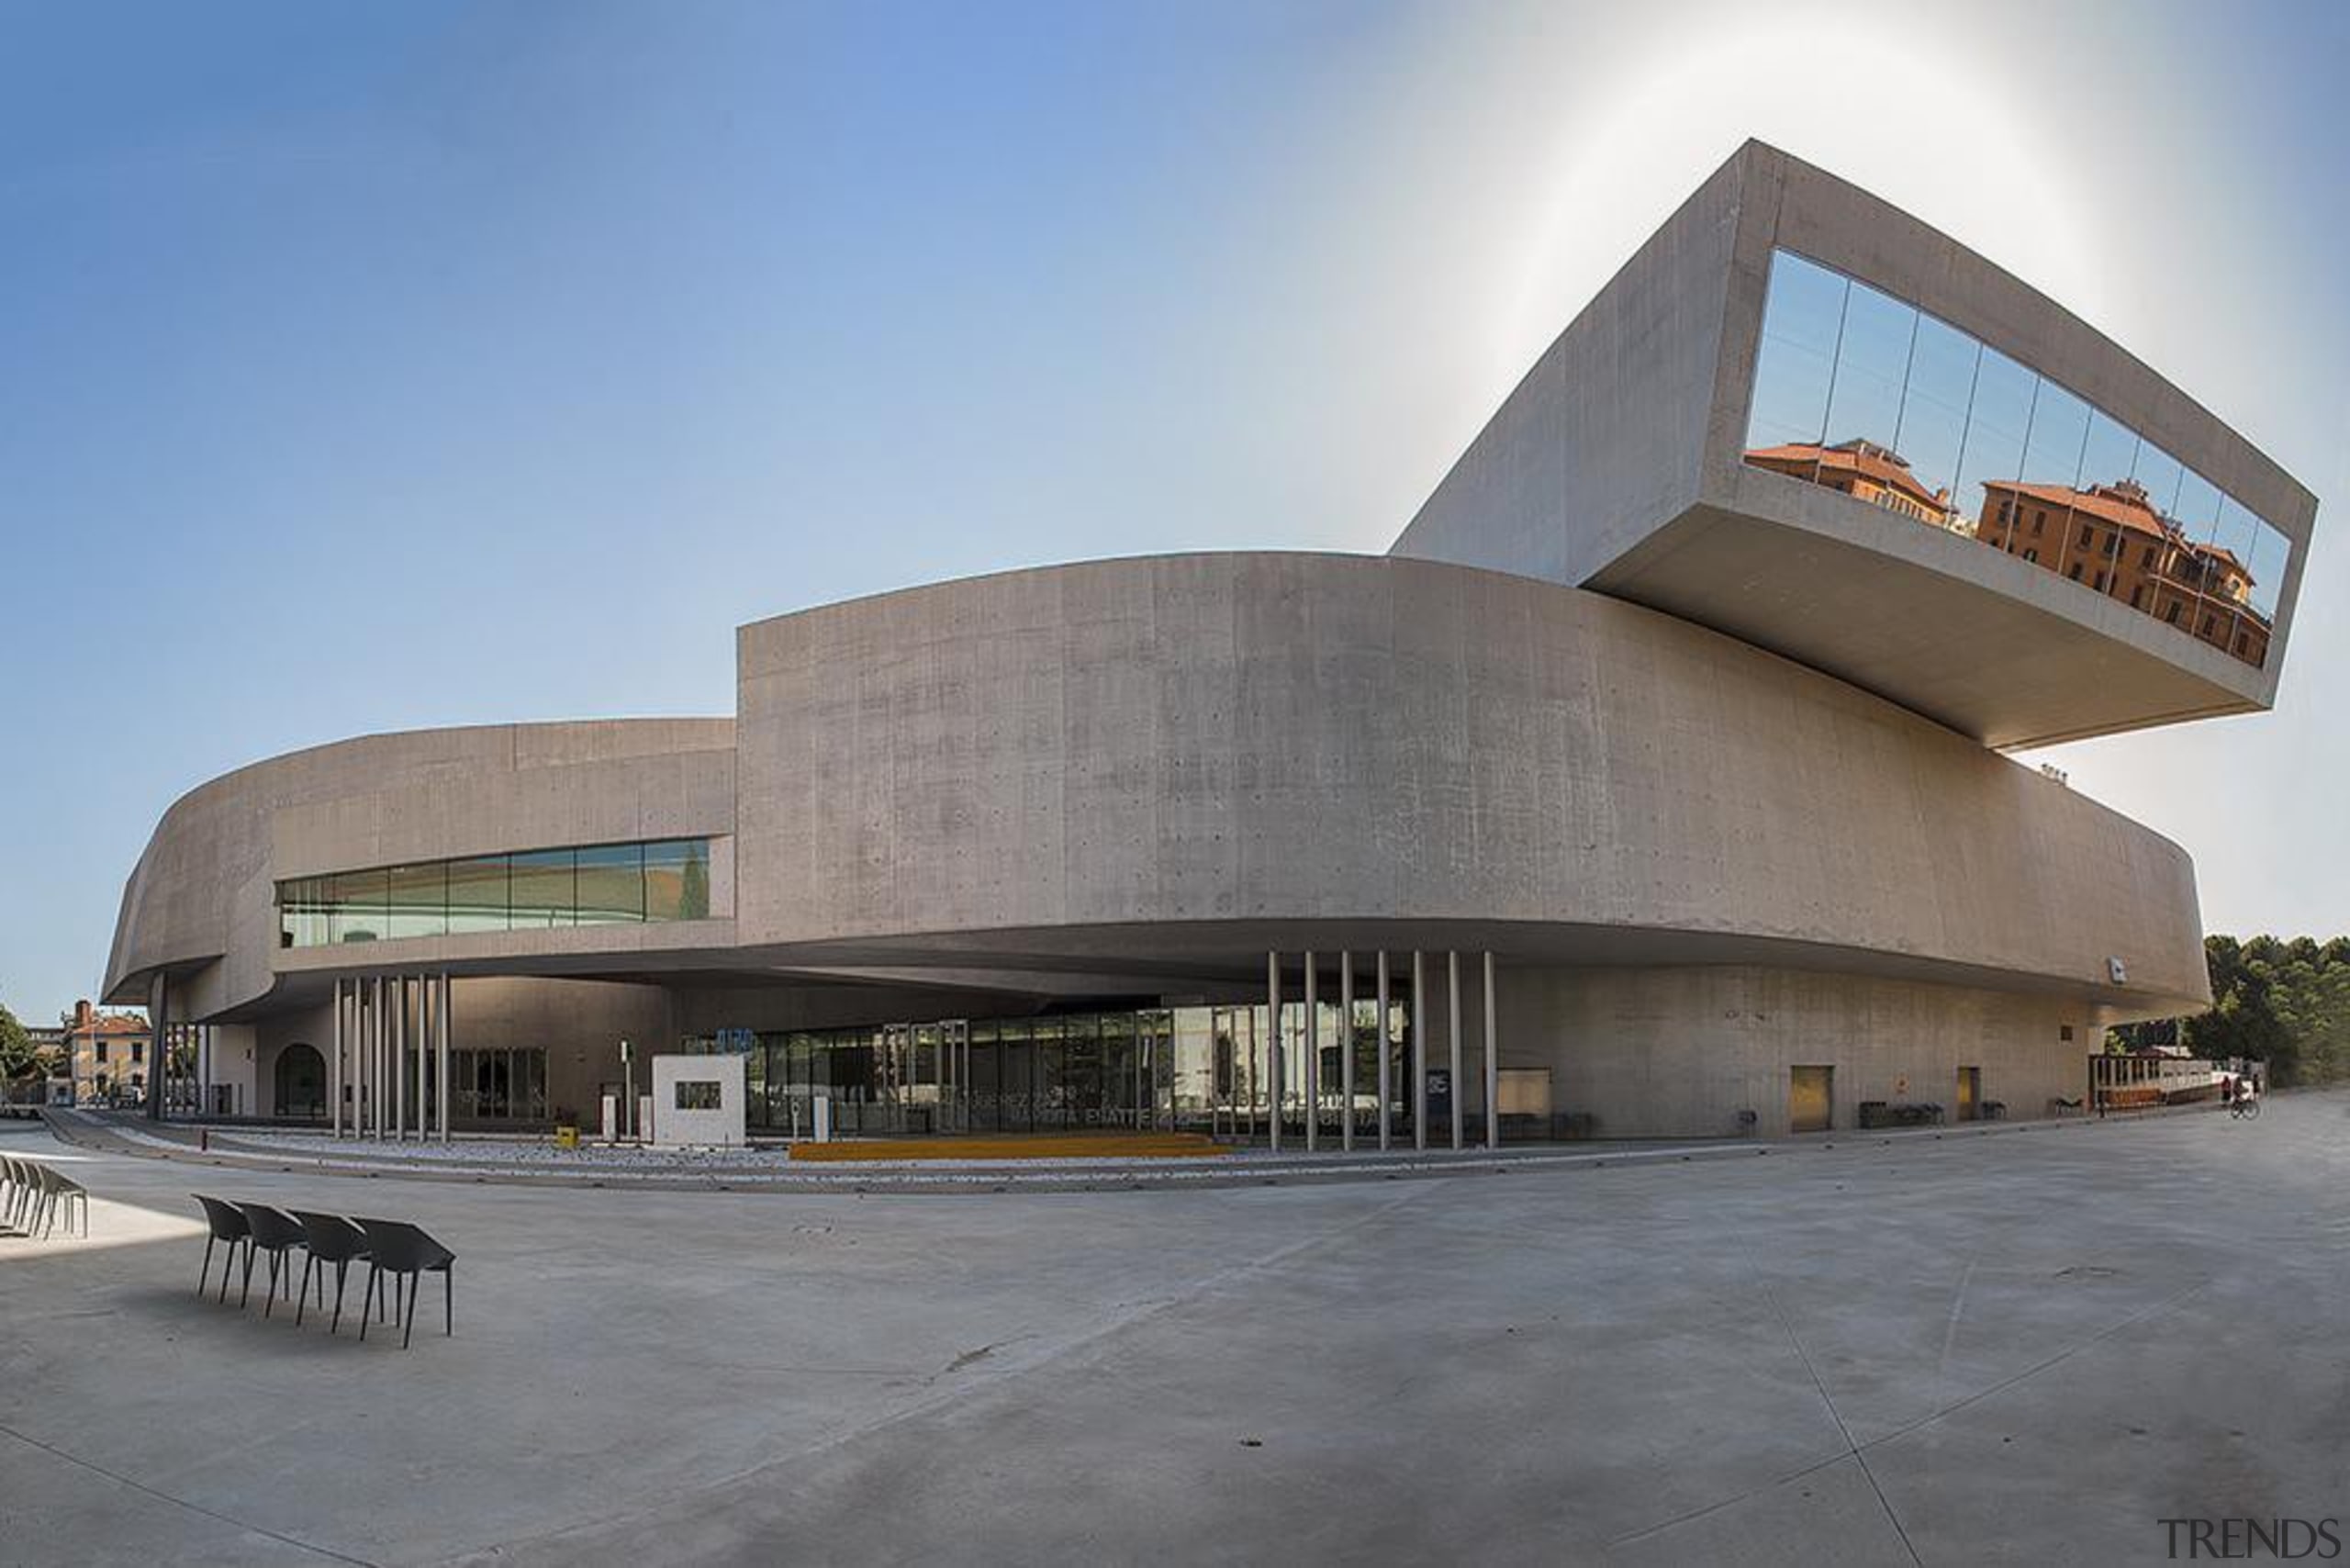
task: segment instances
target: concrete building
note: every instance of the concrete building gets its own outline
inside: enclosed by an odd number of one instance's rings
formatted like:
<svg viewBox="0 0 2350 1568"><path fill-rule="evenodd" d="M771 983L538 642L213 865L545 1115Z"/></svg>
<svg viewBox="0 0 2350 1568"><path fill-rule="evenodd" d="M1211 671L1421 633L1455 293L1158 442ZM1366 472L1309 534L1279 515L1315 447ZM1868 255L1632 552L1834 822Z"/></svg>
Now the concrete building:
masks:
<svg viewBox="0 0 2350 1568"><path fill-rule="evenodd" d="M2256 586L2246 565L2222 544L2195 541L2173 520L2158 512L2143 486L2126 478L2088 487L1985 481L1985 510L1975 528L1981 541L2104 593L2256 666L2266 662L2271 628L2256 599Z"/></svg>
<svg viewBox="0 0 2350 1568"><path fill-rule="evenodd" d="M137 1103L145 1099L150 1071L151 1028L146 1018L138 1014L103 1013L83 999L59 1030L61 1046L70 1065L72 1103L86 1105L120 1102Z"/></svg>
<svg viewBox="0 0 2350 1568"><path fill-rule="evenodd" d="M1910 472L1906 459L1862 437L1827 447L1813 442L1748 451L1748 463L1834 489L1939 527L1967 529L1970 525L1951 509L1949 490L1929 491Z"/></svg>
<svg viewBox="0 0 2350 1568"><path fill-rule="evenodd" d="M2243 437L2050 299L1882 201L1767 147L1750 143L1695 193L1546 352L1382 556L1245 552L1081 563L922 587L744 626L731 715L375 734L260 763L197 787L170 809L126 887L107 989L251 1054L257 1108L386 1136L582 1117L662 1051L742 1053L753 1133L805 1131L821 1097L846 1133L1171 1126L1321 1145L1555 1134L1719 1136L1852 1125L1868 1102L2036 1114L2080 1094L2106 1025L2198 1010L2209 1002L2192 867L2178 846L2001 755L2006 749L2272 705L2316 500ZM2240 560L2270 633L2255 660L1935 519L1979 520L1999 484L2059 486L2084 497L2125 481L2185 539ZM1746 455L1801 444L1901 464L1900 510Z"/></svg>

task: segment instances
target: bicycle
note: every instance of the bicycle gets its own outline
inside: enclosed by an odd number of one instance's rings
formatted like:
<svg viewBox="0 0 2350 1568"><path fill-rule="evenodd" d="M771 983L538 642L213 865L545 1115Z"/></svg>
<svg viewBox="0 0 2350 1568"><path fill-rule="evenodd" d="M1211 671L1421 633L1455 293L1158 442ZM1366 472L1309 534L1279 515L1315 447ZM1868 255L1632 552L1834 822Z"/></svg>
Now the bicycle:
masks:
<svg viewBox="0 0 2350 1568"><path fill-rule="evenodd" d="M2229 1105L2229 1114L2232 1119L2256 1119L2260 1111L2260 1101L2257 1097L2246 1096L2233 1099Z"/></svg>

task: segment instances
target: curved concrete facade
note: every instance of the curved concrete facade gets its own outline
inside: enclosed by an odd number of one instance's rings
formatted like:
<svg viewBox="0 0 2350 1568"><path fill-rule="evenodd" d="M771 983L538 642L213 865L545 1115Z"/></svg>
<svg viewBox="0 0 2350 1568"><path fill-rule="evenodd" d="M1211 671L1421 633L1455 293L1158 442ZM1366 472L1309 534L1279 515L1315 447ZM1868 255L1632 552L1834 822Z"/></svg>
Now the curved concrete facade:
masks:
<svg viewBox="0 0 2350 1568"><path fill-rule="evenodd" d="M610 1074L612 1040L805 1019L875 1017L1027 1011L1070 997L1253 999L1268 951L1416 951L1496 955L1503 1068L1550 1068L1566 1087L1583 1065L1638 1054L1643 1071L1580 1084L1572 1102L1613 1130L1718 1131L1802 1042L1723 1035L1711 1006L1653 1005L1739 984L1796 989L1806 1029L1874 1038L1891 995L1970 1024L1968 1062L2003 1061L2012 1100L2042 1103L2074 1087L2059 1029L2189 1009L2206 999L2191 867L2177 846L2037 774L1860 689L1660 612L1531 578L1396 557L1242 554L1131 559L1006 574L836 605L744 628L737 719L516 727L370 737L254 766L193 792L168 814L128 889L109 991L133 999L167 969L186 1016L254 1026L260 1081L276 1049L330 1035L321 1002L330 980L414 971L459 976L468 1046L586 1036L597 1059L564 1093L576 1105ZM375 940L361 946L282 947L274 890L294 877L498 851L694 834L719 844L708 920ZM1941 1080L1957 1046L1904 1025L1886 1074ZM547 990L596 980L588 1015ZM1625 1093L1658 1074L1680 1088Z"/></svg>
<svg viewBox="0 0 2350 1568"><path fill-rule="evenodd" d="M1261 552L1145 557L1018 571L841 603L742 627L733 717L524 725L367 737L258 764L196 789L168 812L126 888L106 992L241 1035L264 1114L284 1054L382 1018L476 1056L447 1069L505 1104L505 1072L543 1079L546 1114L588 1108L622 1075L618 1045L755 1050L754 1095L885 1094L946 1129L990 1115L1175 1119L1203 1103L1213 1129L1246 1135L1325 1116L1324 1051L1298 994L1369 996L1383 953L1407 1046L1387 1107L1427 1131L1417 1100L1438 1079L1451 1106L1639 1137L1849 1124L1864 1102L2002 1102L2018 1115L2079 1095L2103 1025L2209 1004L2192 867L2179 847L1986 745L2025 734L2135 724L2183 692L2190 711L2266 705L2282 659L2254 669L2143 618L2106 628L2050 574L1834 493L1740 466L1721 433L1742 416L1756 249L1792 224L1829 249L1865 202L1750 148L1580 318L1386 557ZM575 854L669 839L707 853L689 917L484 929L466 920L336 946L280 921L288 886L468 857ZM2183 443L2234 444L2229 475L2307 538L2313 500L2131 362L2098 362L2089 379ZM2109 351L2013 309L2012 280L1916 255L1921 225L1876 222L1860 259L2071 354ZM1030 1074L1067 1017L1084 1023L1093 1106ZM2013 656L2055 660L2060 678L1966 690L1965 674ZM1863 618L1850 594L1924 572ZM1993 652L1953 659L1953 628Z"/></svg>
<svg viewBox="0 0 2350 1568"><path fill-rule="evenodd" d="M733 832L733 724L730 719L610 721L460 728L371 736L308 749L237 770L193 790L167 811L127 885L107 966L106 995L143 1002L148 980L159 970L184 974L195 1017L233 1016L270 995L282 980L278 966L300 961L279 949L275 883L292 877L520 847Z"/></svg>
<svg viewBox="0 0 2350 1568"><path fill-rule="evenodd" d="M1831 950L1869 972L2014 977L2153 1012L2194 1003L2205 991L2190 863L2174 845L2035 773L1861 690L1665 614L1528 578L1395 558L1250 554L1111 561L940 585L754 624L741 634L739 939L763 945L1055 946L1054 931L1188 927L1138 937L1147 946L1245 958L1260 923L1371 936L1358 946L1444 947L1456 925L1511 955L1570 961L1681 936ZM2113 957L2129 968L2127 989L2107 983Z"/></svg>

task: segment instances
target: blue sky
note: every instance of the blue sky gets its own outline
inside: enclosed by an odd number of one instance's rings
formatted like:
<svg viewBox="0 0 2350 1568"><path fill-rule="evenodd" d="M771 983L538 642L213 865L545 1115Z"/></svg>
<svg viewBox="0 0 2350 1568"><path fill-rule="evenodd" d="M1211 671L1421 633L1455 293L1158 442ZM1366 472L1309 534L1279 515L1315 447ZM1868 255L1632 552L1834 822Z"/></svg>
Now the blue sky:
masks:
<svg viewBox="0 0 2350 1568"><path fill-rule="evenodd" d="M2350 118L2336 105L2350 7L1801 3L927 6L743 4L34 6L0 0L0 557L17 622L0 686L1 1000L39 1020L96 986L123 879L172 798L239 763L352 734L420 725L730 710L733 626L811 603L944 576L1089 555L1233 545L1382 549L1516 376L1649 230L1747 134L1761 135L1871 186L2053 293L2205 401L2329 500L2350 483L2350 316L2338 280L2350 242ZM2328 713L2344 569L2322 514L2278 712L2065 748L2074 783L2177 837L2195 854L2212 929L2344 930L2345 739Z"/></svg>

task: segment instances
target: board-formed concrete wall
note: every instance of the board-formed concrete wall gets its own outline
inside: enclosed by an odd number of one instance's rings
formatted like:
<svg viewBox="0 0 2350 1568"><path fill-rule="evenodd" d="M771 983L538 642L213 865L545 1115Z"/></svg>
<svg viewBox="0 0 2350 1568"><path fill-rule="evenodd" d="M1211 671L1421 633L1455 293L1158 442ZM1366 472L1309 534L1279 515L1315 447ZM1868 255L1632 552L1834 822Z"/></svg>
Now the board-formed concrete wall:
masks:
<svg viewBox="0 0 2350 1568"><path fill-rule="evenodd" d="M1718 390L1725 310L1744 164L1733 159L1683 204L1540 357L1418 510L1393 547L1397 555L1466 563L1577 585L1697 500Z"/></svg>
<svg viewBox="0 0 2350 1568"><path fill-rule="evenodd" d="M1833 1126L1852 1129L1863 1101L1939 1104L1956 1115L1958 1068L1979 1067L1983 1098L2003 1103L2017 1119L2046 1116L2053 1100L2083 1097L2088 1057L2102 1035L2088 1011L2055 997L1750 966L1634 969L1522 969L1508 971L1498 990L1504 1067L1551 1067L1556 1111L1593 1116L1600 1137L1711 1137L1735 1134L1740 1110L1756 1112L1758 1134L1775 1137L1789 1131L1789 1069L1801 1065L1833 1066Z"/></svg>
<svg viewBox="0 0 2350 1568"><path fill-rule="evenodd" d="M259 1022L263 1059L300 1033L323 1040L326 980L342 971L532 975L580 1006L507 1030L491 990L459 1009L460 1042L591 1046L594 1061L550 1061L554 1093L583 1098L609 1070L616 1025L601 989L661 1002L630 1027L666 1043L696 1024L921 1017L927 1003L979 1016L1058 995L1251 994L1265 948L1494 949L1506 972L1547 965L1754 964L2060 997L2115 1018L2190 1010L2207 998L2191 866L2176 846L2049 780L1857 689L1656 611L1539 580L1404 558L1245 553L1091 563L925 588L758 623L742 632L740 719L372 738L253 767L193 793L165 820L127 892L115 979L134 991L151 964L177 967L175 1016ZM712 892L737 918L278 949L270 887L276 877L502 848L690 833L732 834ZM775 976L756 1007L716 1001L758 969ZM599 988L662 972L676 983Z"/></svg>
<svg viewBox="0 0 2350 1568"><path fill-rule="evenodd" d="M751 625L740 636L738 935L751 946L1021 930L1049 951L1054 929L1112 930L1140 953L1188 924L1355 922L1384 924L1384 945L1445 946L1444 922L1518 927L1528 953L1582 932L1746 936L1838 951L1848 968L1941 965L1964 983L2053 984L2138 1014L2199 1004L2208 996L2191 866L2177 846L2056 783L1853 688L1661 613L1529 578L1397 558L1253 554L1146 558L1035 570L890 594ZM2129 983L2108 985L2109 958L2124 959Z"/></svg>

